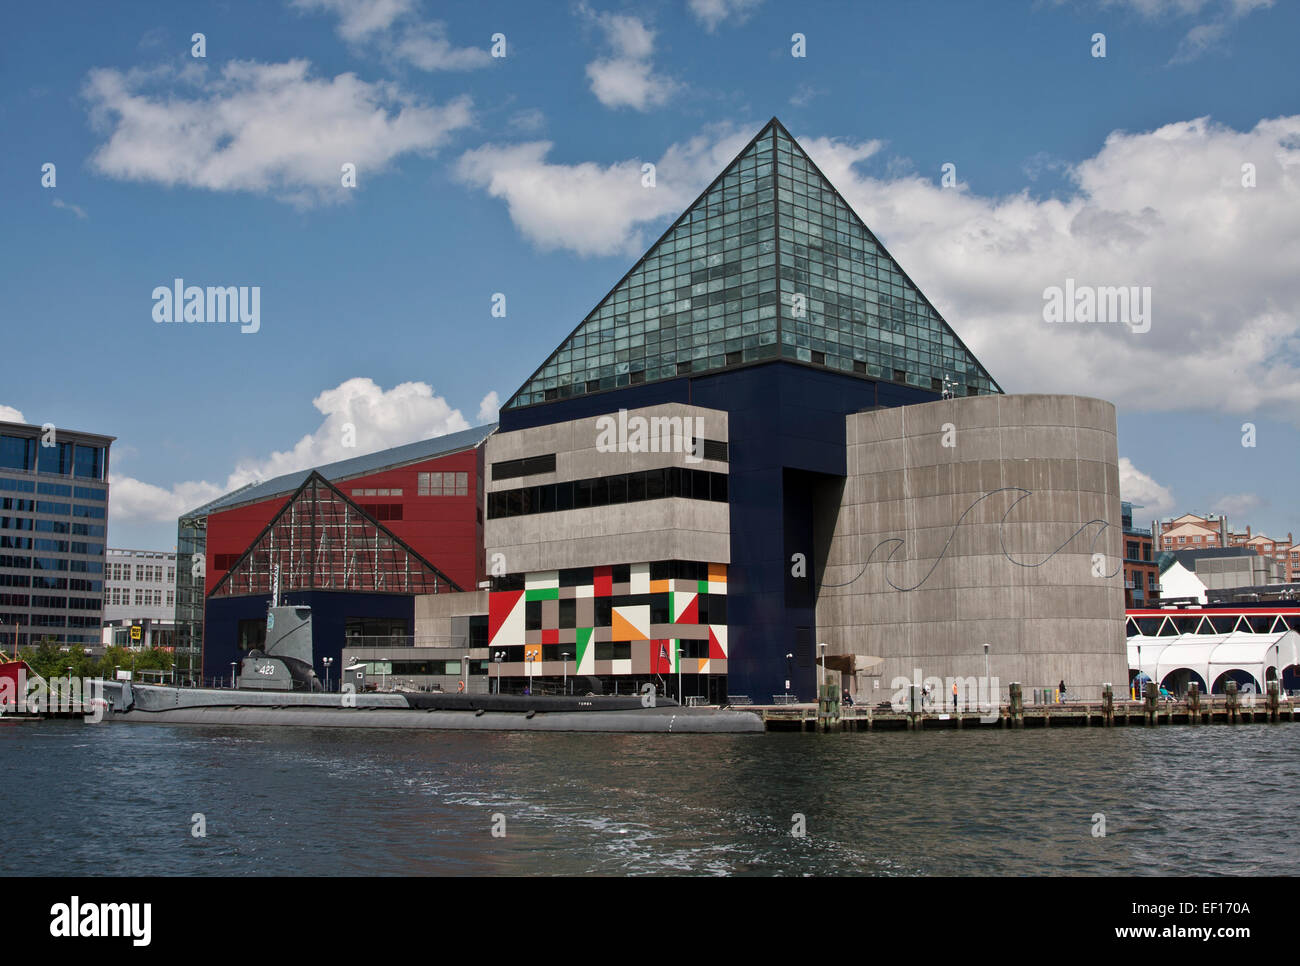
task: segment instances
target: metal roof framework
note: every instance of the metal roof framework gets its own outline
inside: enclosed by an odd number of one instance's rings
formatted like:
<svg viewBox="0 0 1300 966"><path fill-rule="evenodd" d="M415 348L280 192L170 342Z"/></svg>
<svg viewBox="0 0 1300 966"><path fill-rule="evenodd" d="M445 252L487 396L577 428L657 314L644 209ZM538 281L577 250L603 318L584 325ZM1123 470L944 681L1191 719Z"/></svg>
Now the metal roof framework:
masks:
<svg viewBox="0 0 1300 966"><path fill-rule="evenodd" d="M462 591L461 587L316 471L310 471L307 478L209 593L207 598L272 594L277 586L281 591L324 590L364 593L431 594Z"/></svg>

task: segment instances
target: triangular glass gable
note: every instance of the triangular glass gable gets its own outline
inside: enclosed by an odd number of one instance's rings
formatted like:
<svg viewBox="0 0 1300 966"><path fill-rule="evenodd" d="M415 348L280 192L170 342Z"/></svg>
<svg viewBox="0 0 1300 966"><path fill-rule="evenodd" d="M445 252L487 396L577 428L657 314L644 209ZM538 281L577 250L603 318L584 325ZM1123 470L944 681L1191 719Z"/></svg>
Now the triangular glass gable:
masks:
<svg viewBox="0 0 1300 966"><path fill-rule="evenodd" d="M277 567L280 593L309 590L419 594L458 591L462 589L317 473L313 473L277 514L241 558L219 582L208 597L220 597L271 594Z"/></svg>
<svg viewBox="0 0 1300 966"><path fill-rule="evenodd" d="M507 409L782 357L838 371L940 391L946 377L958 396L1002 391L778 121L773 118L503 407Z"/></svg>

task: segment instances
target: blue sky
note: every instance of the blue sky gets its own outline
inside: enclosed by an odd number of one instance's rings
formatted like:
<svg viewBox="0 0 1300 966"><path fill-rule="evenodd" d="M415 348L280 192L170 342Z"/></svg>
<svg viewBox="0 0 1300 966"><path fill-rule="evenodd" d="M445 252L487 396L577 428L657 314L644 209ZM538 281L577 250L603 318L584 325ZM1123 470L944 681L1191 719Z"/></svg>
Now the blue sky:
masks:
<svg viewBox="0 0 1300 966"><path fill-rule="evenodd" d="M765 120L779 116L1007 391L1097 394L1119 405L1125 495L1161 514L1218 510L1279 538L1300 530L1294 489L1300 460L1300 92L1293 48L1300 26L1297 4L1238 0L865 4L719 0L664 3L422 3L417 0L234 0L222 3L51 3L11 8L0 44L2 175L0 415L115 435L111 545L171 547L176 514L245 481L485 422ZM1046 326L1041 293L1071 277L1091 285L1151 287L1152 329ZM179 276L192 285L260 286L261 329L154 323L152 291ZM340 185L342 163L357 165L356 188ZM657 165L655 189L641 187L642 163ZM506 318L490 315L496 292L507 295ZM56 164L55 187L41 186L43 164ZM806 57L792 57L792 34L805 35ZM1257 446L1240 445L1245 422L1254 423ZM344 448L343 424L356 426L356 449ZM494 33L505 35L505 57L491 57ZM942 164L955 164L956 185L941 184ZM194 33L204 33L205 58L191 55ZM1105 33L1106 57L1092 57L1096 32Z"/></svg>

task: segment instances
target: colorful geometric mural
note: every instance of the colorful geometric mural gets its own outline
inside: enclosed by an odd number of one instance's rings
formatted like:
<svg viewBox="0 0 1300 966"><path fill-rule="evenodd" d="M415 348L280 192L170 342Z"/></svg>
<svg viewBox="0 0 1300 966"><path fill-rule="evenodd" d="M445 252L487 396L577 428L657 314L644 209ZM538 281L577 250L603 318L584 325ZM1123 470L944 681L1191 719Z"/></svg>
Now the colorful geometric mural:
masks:
<svg viewBox="0 0 1300 966"><path fill-rule="evenodd" d="M493 673L505 677L559 677L563 675L638 676L677 674L679 659L682 673L722 675L727 672L726 564L687 561L664 561L528 573L514 579L516 589L494 590L489 595L488 639L490 659L503 658Z"/></svg>

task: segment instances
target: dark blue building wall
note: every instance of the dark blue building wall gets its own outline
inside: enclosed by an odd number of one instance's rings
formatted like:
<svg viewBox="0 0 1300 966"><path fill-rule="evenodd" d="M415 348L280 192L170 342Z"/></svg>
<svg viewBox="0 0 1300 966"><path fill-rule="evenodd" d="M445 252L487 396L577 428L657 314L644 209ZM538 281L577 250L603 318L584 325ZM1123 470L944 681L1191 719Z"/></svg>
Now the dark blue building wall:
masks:
<svg viewBox="0 0 1300 966"><path fill-rule="evenodd" d="M785 361L775 362L578 397L500 413L500 429L506 432L670 402L689 403L729 413L729 491L731 561L728 572L728 692L763 702L784 691L789 668L792 691L808 701L816 694L814 576L813 503L821 481L846 476L845 415L875 406L895 406L936 400L939 394L897 384L877 382ZM809 573L802 591L790 576L793 552L806 553Z"/></svg>
<svg viewBox="0 0 1300 966"><path fill-rule="evenodd" d="M325 680L324 656L333 658L332 679L337 682L345 634L346 619L358 617L406 619L409 634L414 631L414 599L413 595L343 593L332 591L299 591L282 594L284 605L306 605L312 608L314 666L318 679ZM203 654L203 673L205 677L216 678L229 675L231 662L241 660L244 655L238 648L238 625L241 620L266 620L270 595L253 596L209 598L206 603Z"/></svg>

